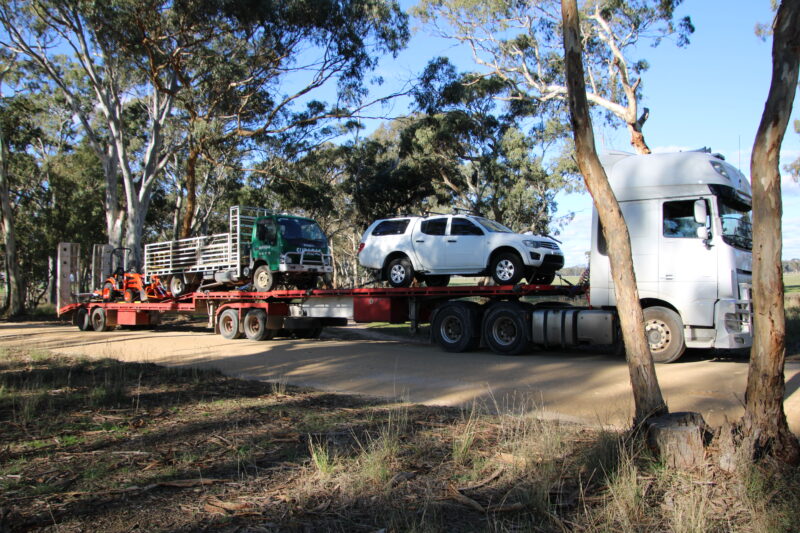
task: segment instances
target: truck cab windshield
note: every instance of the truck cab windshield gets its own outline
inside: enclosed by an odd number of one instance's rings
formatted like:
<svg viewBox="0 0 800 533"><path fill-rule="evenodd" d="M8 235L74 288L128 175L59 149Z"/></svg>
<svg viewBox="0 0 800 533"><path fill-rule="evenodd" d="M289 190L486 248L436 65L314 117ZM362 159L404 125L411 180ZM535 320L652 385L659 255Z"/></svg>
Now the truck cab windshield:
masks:
<svg viewBox="0 0 800 533"><path fill-rule="evenodd" d="M283 217L278 219L279 228L284 240L289 244L296 246L308 246L321 247L326 246L327 242L325 235L319 227L313 220L305 219Z"/></svg>
<svg viewBox="0 0 800 533"><path fill-rule="evenodd" d="M750 251L752 248L752 227L749 209L745 211L741 209L743 206L734 206L727 202L723 198L719 198L719 206L720 216L722 223L722 237L724 242L736 248Z"/></svg>

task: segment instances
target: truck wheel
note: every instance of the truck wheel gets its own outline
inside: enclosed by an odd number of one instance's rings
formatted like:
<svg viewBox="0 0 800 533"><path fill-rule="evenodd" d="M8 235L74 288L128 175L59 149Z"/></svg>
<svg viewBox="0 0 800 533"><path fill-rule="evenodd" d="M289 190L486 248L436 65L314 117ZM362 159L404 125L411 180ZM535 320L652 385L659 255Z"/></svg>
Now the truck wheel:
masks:
<svg viewBox="0 0 800 533"><path fill-rule="evenodd" d="M386 267L387 277L390 287L403 288L410 286L414 279L414 272L413 267L410 261L407 257L400 257L392 260Z"/></svg>
<svg viewBox="0 0 800 533"><path fill-rule="evenodd" d="M555 271L535 271L527 277L528 283L533 284L550 285L554 280L556 276Z"/></svg>
<svg viewBox="0 0 800 533"><path fill-rule="evenodd" d="M219 329L222 336L227 339L239 339L242 335L239 326L239 317L237 309L227 309L222 312L219 318Z"/></svg>
<svg viewBox="0 0 800 533"><path fill-rule="evenodd" d="M92 310L91 315L91 325L93 330L99 332L109 331L111 328L108 326L106 313L104 309L100 307L97 307Z"/></svg>
<svg viewBox="0 0 800 533"><path fill-rule="evenodd" d="M478 323L476 306L466 302L451 302L444 305L438 309L431 325L431 333L434 341L445 351L458 353L476 349L480 340L477 329Z"/></svg>
<svg viewBox="0 0 800 533"><path fill-rule="evenodd" d="M257 292L268 292L272 290L274 286L274 277L268 265L262 265L257 267L253 275L253 286Z"/></svg>
<svg viewBox="0 0 800 533"><path fill-rule="evenodd" d="M266 314L264 310L258 309L252 309L245 315L243 327L245 336L249 339L255 341L268 340L273 338L275 334L275 330L266 329Z"/></svg>
<svg viewBox="0 0 800 533"><path fill-rule="evenodd" d="M670 309L658 306L643 309L645 325L645 331L654 363L671 363L680 358L686 348L684 339L683 326L680 316Z"/></svg>
<svg viewBox="0 0 800 533"><path fill-rule="evenodd" d="M497 254L490 263L490 269L492 277L498 285L516 285L522 279L524 274L523 269L523 264L518 254L511 252Z"/></svg>
<svg viewBox="0 0 800 533"><path fill-rule="evenodd" d="M445 287L449 284L450 280L450 275L429 275L424 277L424 281L427 286L432 287Z"/></svg>
<svg viewBox="0 0 800 533"><path fill-rule="evenodd" d="M80 331L87 331L92 329L89 313L87 309L82 307L77 310L75 314L75 323Z"/></svg>
<svg viewBox="0 0 800 533"><path fill-rule="evenodd" d="M173 297L178 297L182 295L186 292L186 284L181 276L174 276L170 278L169 285L169 290Z"/></svg>
<svg viewBox="0 0 800 533"><path fill-rule="evenodd" d="M509 302L501 302L491 306L485 316L483 323L483 334L486 343L493 352L503 355L517 355L526 351L530 344L527 328L526 311L520 304Z"/></svg>

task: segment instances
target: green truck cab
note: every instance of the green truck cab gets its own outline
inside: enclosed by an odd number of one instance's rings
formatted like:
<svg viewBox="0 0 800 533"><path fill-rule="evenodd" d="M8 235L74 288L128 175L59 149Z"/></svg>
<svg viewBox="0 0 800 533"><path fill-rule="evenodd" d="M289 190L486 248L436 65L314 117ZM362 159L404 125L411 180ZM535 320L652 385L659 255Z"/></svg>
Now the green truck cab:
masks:
<svg viewBox="0 0 800 533"><path fill-rule="evenodd" d="M221 287L242 289L250 285L253 291L268 292L278 285L291 286L303 289L313 288L320 277L333 271L333 264L326 236L314 220L306 217L274 213L264 208L232 206L229 215L229 232L211 235L150 244L145 245L145 277L157 276L168 284L171 293L176 296L195 290Z"/></svg>
<svg viewBox="0 0 800 533"><path fill-rule="evenodd" d="M289 280L300 289L311 288L316 285L317 277L333 271L331 257L326 236L314 220L302 217L281 214L258 217L252 230L251 251L251 264L253 284L256 291L269 291L278 279Z"/></svg>

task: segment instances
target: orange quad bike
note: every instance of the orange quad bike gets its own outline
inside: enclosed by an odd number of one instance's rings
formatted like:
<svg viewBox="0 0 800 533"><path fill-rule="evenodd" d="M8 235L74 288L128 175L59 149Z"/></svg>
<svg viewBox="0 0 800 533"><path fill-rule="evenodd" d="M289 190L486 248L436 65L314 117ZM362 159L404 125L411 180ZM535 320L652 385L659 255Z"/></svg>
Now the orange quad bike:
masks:
<svg viewBox="0 0 800 533"><path fill-rule="evenodd" d="M128 271L123 265L126 252L130 252L129 248L118 248L112 251L112 261L118 265L113 274L106 279L99 294L104 302L113 302L122 300L128 303L136 301L158 301L171 297L170 293L164 288L157 276L152 276L149 283L142 274L134 271Z"/></svg>

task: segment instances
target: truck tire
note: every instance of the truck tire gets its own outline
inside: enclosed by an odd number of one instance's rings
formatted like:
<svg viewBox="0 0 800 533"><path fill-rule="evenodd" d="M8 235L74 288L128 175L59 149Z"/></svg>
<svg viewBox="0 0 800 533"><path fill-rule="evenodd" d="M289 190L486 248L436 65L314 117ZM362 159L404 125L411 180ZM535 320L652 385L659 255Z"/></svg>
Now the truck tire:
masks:
<svg viewBox="0 0 800 533"><path fill-rule="evenodd" d="M650 346L650 350L655 363L670 363L679 359L686 349L682 320L676 312L668 308L656 306L643 309L645 328L645 333Z"/></svg>
<svg viewBox="0 0 800 533"><path fill-rule="evenodd" d="M505 252L495 255L490 264L490 271L493 279L497 285L517 285L523 277L524 273L524 268L523 263L518 254L511 252Z"/></svg>
<svg viewBox="0 0 800 533"><path fill-rule="evenodd" d="M518 355L528 350L530 346L528 327L528 322L525 317L526 311L522 305L512 302L501 302L492 305L486 313L483 322L483 334L486 344L493 352L503 355Z"/></svg>
<svg viewBox="0 0 800 533"><path fill-rule="evenodd" d="M414 279L414 270L410 260L406 257L398 257L389 262L386 268L386 277L390 286L396 288L402 288L409 287L412 283Z"/></svg>
<svg viewBox="0 0 800 533"><path fill-rule="evenodd" d="M245 314L243 327L245 336L250 340L257 341L272 339L275 335L275 330L267 329L266 324L266 312L261 309L252 309Z"/></svg>
<svg viewBox="0 0 800 533"><path fill-rule="evenodd" d="M93 330L99 332L109 331L112 328L108 326L106 313L104 309L100 307L95 307L91 312L91 325Z"/></svg>
<svg viewBox="0 0 800 533"><path fill-rule="evenodd" d="M253 283L254 289L258 292L268 292L272 290L274 286L274 277L268 265L261 265L255 269L253 276Z"/></svg>
<svg viewBox="0 0 800 533"><path fill-rule="evenodd" d="M80 307L75 313L75 323L80 331L87 331L92 329L89 312L86 308Z"/></svg>
<svg viewBox="0 0 800 533"><path fill-rule="evenodd" d="M444 304L437 310L431 325L431 334L434 341L445 351L457 353L473 350L478 347L480 339L479 334L479 325L477 305L469 302L461 302L457 301Z"/></svg>
<svg viewBox="0 0 800 533"><path fill-rule="evenodd" d="M171 276L169 283L169 290L173 297L178 297L186 293L186 284L181 276Z"/></svg>
<svg viewBox="0 0 800 533"><path fill-rule="evenodd" d="M450 275L428 275L424 277L425 286L432 287L445 287L449 284L450 280Z"/></svg>
<svg viewBox="0 0 800 533"><path fill-rule="evenodd" d="M219 331L222 336L227 339L236 339L241 338L242 332L240 331L239 314L237 309L227 309L221 313L219 319Z"/></svg>

